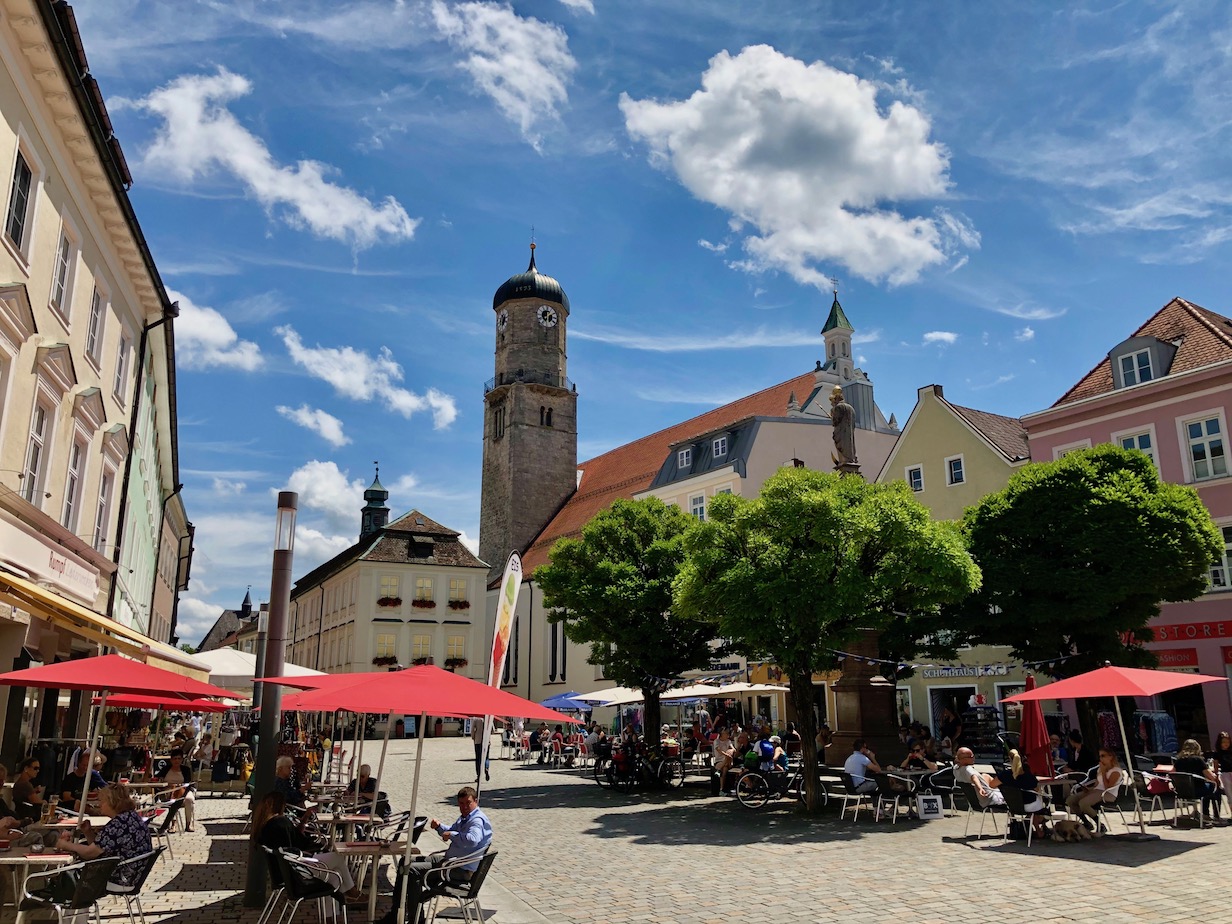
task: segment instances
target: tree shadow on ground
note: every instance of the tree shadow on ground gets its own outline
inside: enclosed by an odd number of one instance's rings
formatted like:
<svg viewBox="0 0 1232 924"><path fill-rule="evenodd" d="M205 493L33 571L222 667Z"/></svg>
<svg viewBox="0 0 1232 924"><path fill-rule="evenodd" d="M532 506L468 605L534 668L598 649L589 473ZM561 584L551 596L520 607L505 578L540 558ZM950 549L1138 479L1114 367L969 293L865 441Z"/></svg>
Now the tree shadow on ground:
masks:
<svg viewBox="0 0 1232 924"><path fill-rule="evenodd" d="M229 889L244 890L247 865L246 859L242 862L232 859L221 863L183 864L175 876L155 888L154 892L182 892L215 891Z"/></svg>
<svg viewBox="0 0 1232 924"><path fill-rule="evenodd" d="M1097 839L1073 842L1065 842L1049 840L1034 841L1029 849L1024 839L1002 842L999 837L981 840L973 835L965 837L942 837L942 843L966 846L974 850L987 851L999 855L1015 854L1026 857L1043 855L1078 861L1131 868L1137 868L1185 854L1191 851L1212 845L1188 841L1158 839L1146 841L1136 840L1124 835L1110 835Z"/></svg>

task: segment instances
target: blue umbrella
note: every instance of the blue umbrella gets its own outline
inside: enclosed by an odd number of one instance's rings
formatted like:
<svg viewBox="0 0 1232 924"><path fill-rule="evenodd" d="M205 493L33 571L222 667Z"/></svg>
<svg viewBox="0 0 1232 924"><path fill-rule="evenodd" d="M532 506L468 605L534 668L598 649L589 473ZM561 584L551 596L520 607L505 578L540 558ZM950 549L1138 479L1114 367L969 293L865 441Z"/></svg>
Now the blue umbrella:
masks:
<svg viewBox="0 0 1232 924"><path fill-rule="evenodd" d="M593 710L593 704L576 698L580 695L575 691L569 691L552 697L541 702L540 705L557 711L573 711L580 712Z"/></svg>

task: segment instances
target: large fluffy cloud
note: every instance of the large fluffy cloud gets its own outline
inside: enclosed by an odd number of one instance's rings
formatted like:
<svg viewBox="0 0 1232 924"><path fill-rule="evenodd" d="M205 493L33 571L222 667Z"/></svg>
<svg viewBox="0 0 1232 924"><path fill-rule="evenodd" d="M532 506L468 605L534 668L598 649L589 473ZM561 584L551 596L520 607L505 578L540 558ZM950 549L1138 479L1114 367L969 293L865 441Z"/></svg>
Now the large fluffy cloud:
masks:
<svg viewBox="0 0 1232 924"><path fill-rule="evenodd" d="M916 279L924 268L947 261L959 247L978 247L979 237L964 219L948 212L909 216L889 204L943 198L948 188L948 154L942 145L930 140L930 122L922 111L898 99L879 107L878 85L819 62L807 64L767 46L752 46L734 56L724 51L712 58L696 93L681 101L634 100L623 94L620 104L629 134L649 145L654 160L670 167L695 197L729 211L739 225L750 224L759 232L743 240L747 258L739 266L752 270L781 269L806 284L829 285L823 266L834 263L868 280L904 283Z"/></svg>
<svg viewBox="0 0 1232 924"><path fill-rule="evenodd" d="M221 67L214 75L184 75L135 103L138 108L164 119L144 158L146 167L187 183L217 170L231 174L269 212L297 228L304 228L318 236L347 242L359 249L385 239L397 241L411 238L418 224L392 196L377 205L353 190L332 182L325 177L336 170L316 161L304 160L292 166L277 163L264 142L243 126L227 108L227 104L248 94L252 88L248 80Z"/></svg>
<svg viewBox="0 0 1232 924"><path fill-rule="evenodd" d="M349 479L334 462L313 460L292 471L285 489L299 493L299 505L302 510L315 511L324 515L331 529L340 532L358 531L363 498L364 482L359 479Z"/></svg>
<svg viewBox="0 0 1232 924"><path fill-rule="evenodd" d="M461 66L470 76L479 90L491 97L501 111L520 126L523 136L538 148L540 137L537 126L545 120L555 120L568 97L567 86L578 64L569 51L567 36L560 27L534 19L518 16L508 4L489 2L466 2L451 5L434 0L431 9L435 26L454 49L462 54Z"/></svg>
<svg viewBox="0 0 1232 924"><path fill-rule="evenodd" d="M168 296L179 303L180 313L175 322L177 361L183 368L198 369L221 367L252 371L260 367L263 361L256 343L241 340L226 319L216 309L197 305L181 293L168 289Z"/></svg>
<svg viewBox="0 0 1232 924"><path fill-rule="evenodd" d="M338 393L355 400L363 401L380 400L390 409L410 418L416 412L430 410L433 416L434 428L441 429L447 427L457 418L455 398L431 388L422 396L397 385L403 378L403 371L388 348L383 347L378 355L374 356L348 346L339 348L307 347L296 331L288 326L281 326L275 330L281 336L292 359L312 375L332 385Z"/></svg>

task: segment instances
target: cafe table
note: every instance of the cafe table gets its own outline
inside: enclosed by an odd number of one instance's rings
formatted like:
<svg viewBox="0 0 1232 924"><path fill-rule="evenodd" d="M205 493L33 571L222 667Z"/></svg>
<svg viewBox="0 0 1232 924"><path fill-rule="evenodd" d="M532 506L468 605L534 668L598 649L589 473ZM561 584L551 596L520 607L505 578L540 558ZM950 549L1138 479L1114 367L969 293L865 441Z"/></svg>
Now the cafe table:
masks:
<svg viewBox="0 0 1232 924"><path fill-rule="evenodd" d="M32 866L45 867L63 866L78 862L78 858L68 853L59 853L49 850L37 853L28 848L14 848L9 850L0 851L0 866L8 867L12 878L14 902L15 906L19 906L25 883ZM18 924L24 920L24 912L18 912L16 920Z"/></svg>
<svg viewBox="0 0 1232 924"><path fill-rule="evenodd" d="M377 893L377 880L380 858L387 856L405 856L406 848L406 841L350 841L337 844L333 847L334 852L349 858L354 858L371 865L371 872L368 902L368 920L372 921L375 917ZM417 856L421 853L417 847L411 847L412 856ZM361 867L356 881L358 885L365 870Z"/></svg>
<svg viewBox="0 0 1232 924"><path fill-rule="evenodd" d="M369 813L318 813L315 820L319 823L328 826L330 830L329 841L333 844L336 830L341 829L343 841L352 841L355 825L373 825L373 816Z"/></svg>

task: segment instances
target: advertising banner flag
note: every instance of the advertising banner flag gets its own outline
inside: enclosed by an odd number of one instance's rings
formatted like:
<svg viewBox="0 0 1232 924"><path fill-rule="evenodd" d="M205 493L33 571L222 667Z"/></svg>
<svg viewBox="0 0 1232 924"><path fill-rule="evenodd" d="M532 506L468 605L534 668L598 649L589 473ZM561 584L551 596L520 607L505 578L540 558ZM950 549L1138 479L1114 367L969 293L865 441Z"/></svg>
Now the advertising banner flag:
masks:
<svg viewBox="0 0 1232 924"><path fill-rule="evenodd" d="M522 566L518 552L511 552L500 583L488 677L488 686L499 688L508 652L510 638L522 581ZM492 727L492 716L486 716L479 754L481 758L479 762L486 770Z"/></svg>

